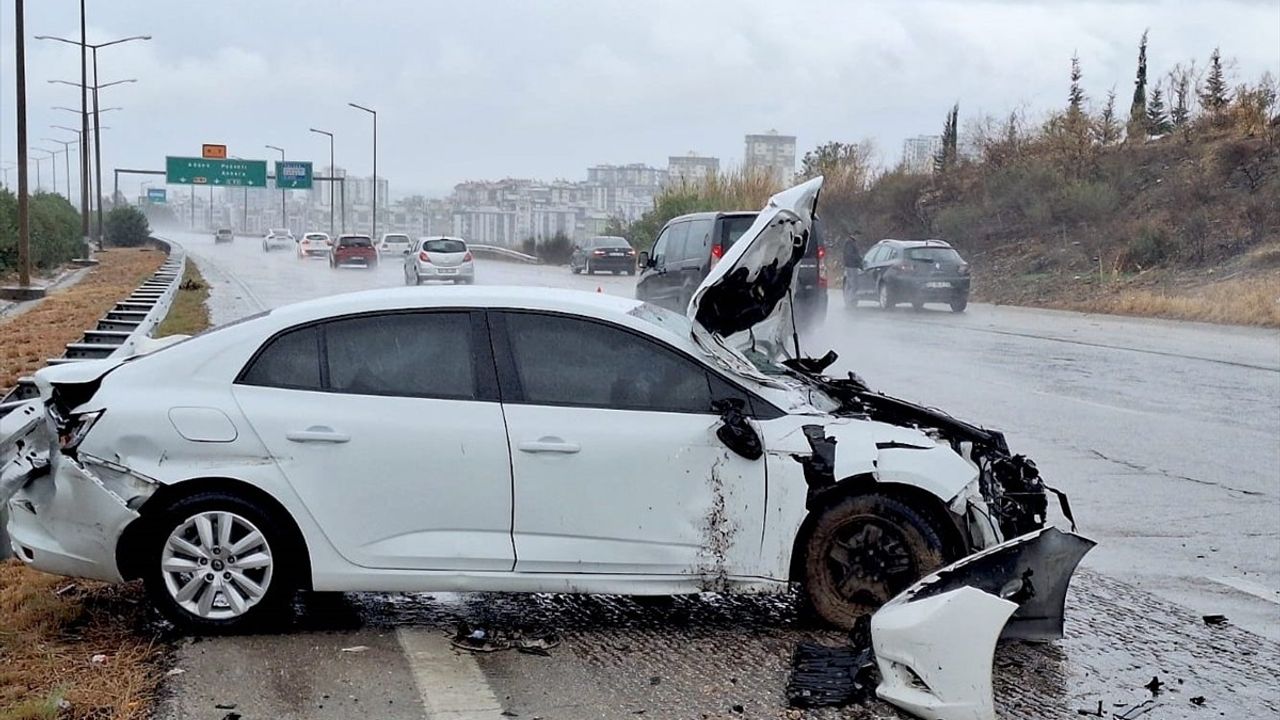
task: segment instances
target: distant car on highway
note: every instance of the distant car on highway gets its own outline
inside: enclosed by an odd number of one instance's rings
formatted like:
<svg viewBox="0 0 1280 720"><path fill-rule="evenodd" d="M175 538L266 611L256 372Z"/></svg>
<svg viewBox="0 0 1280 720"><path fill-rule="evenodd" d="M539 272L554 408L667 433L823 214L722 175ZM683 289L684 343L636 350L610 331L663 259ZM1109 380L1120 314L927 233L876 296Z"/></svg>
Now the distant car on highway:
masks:
<svg viewBox="0 0 1280 720"><path fill-rule="evenodd" d="M424 281L433 280L449 281L455 284L472 284L475 280L474 258L465 241L459 238L439 236L422 238L405 250L404 261L404 277L406 285L421 285Z"/></svg>
<svg viewBox="0 0 1280 720"><path fill-rule="evenodd" d="M599 271L611 272L615 274L623 272L629 275L634 275L636 271L636 253L625 238L614 236L597 236L588 239L574 246L569 263L570 269L575 275L584 271L588 274L593 274Z"/></svg>
<svg viewBox="0 0 1280 720"><path fill-rule="evenodd" d="M329 255L329 261L332 268L349 265L373 268L377 266L379 261L378 254L370 237L366 235L352 234L339 235L338 240L332 245Z"/></svg>
<svg viewBox="0 0 1280 720"><path fill-rule="evenodd" d="M231 229L225 228L216 229L214 236L215 243L232 242L234 239L234 233Z"/></svg>
<svg viewBox="0 0 1280 720"><path fill-rule="evenodd" d="M400 233L384 233L381 238L378 249L380 255L394 254L398 255L402 254L406 251L414 244L410 237L406 234Z"/></svg>
<svg viewBox="0 0 1280 720"><path fill-rule="evenodd" d="M971 286L970 267L949 243L936 239L912 241L885 239L871 247L863 257L859 266L845 268L843 295L847 309L855 309L861 300L875 300L882 309L890 309L901 303L910 303L917 311L927 303L947 303L953 312L960 313L966 309Z"/></svg>
<svg viewBox="0 0 1280 720"><path fill-rule="evenodd" d="M296 244L295 239L292 233L289 229L279 228L274 228L268 230L264 236L263 241L262 248L264 252L268 252L276 247L281 247L294 248Z"/></svg>
<svg viewBox="0 0 1280 720"><path fill-rule="evenodd" d="M304 234L297 244L297 254L300 259L311 257L325 257L329 255L332 242L328 234L323 232L309 232Z"/></svg>
<svg viewBox="0 0 1280 720"><path fill-rule="evenodd" d="M748 212L708 212L689 214L672 219L663 228L654 243L652 251L641 256L635 297L683 314L686 310L693 292L735 243L754 223L759 213ZM827 311L825 258L826 250L822 241L821 222L815 222L804 255L797 266L794 302L797 324L803 327L821 322Z"/></svg>

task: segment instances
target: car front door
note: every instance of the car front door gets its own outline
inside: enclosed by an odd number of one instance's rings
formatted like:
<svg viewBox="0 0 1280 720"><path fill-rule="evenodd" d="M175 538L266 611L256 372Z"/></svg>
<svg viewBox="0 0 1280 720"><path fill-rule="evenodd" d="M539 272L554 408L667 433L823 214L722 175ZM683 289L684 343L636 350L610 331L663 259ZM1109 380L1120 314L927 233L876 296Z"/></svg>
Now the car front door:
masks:
<svg viewBox="0 0 1280 720"><path fill-rule="evenodd" d="M514 486L513 536L519 572L630 574L711 577L748 574L758 567L765 498L765 462L747 460L727 450L716 437L720 417L711 411L713 379L702 364L646 336L618 326L578 317L518 311L490 314L512 455Z"/></svg>
<svg viewBox="0 0 1280 720"><path fill-rule="evenodd" d="M670 235L670 224L660 232L649 253L650 257L648 266L643 269L637 283L636 297L641 300L658 304L663 294L662 282L666 273L665 266Z"/></svg>
<svg viewBox="0 0 1280 720"><path fill-rule="evenodd" d="M352 316L291 329L269 340L242 372L234 388L235 398L282 472L333 547L350 562L368 568L431 570L510 571L515 563L510 535L511 481L508 445L483 312L421 311Z"/></svg>
<svg viewBox="0 0 1280 720"><path fill-rule="evenodd" d="M857 289L860 296L869 297L875 297L878 292L878 269L876 264L885 251L886 246L882 244L876 244L864 257L858 273Z"/></svg>

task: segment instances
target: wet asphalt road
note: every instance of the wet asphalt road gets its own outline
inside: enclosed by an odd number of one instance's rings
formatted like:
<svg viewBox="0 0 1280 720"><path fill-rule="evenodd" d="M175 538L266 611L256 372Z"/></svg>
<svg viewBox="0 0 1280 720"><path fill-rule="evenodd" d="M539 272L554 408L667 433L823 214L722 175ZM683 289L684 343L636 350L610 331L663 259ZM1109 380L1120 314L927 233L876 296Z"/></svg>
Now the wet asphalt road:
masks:
<svg viewBox="0 0 1280 720"><path fill-rule="evenodd" d="M1117 715L1151 697L1141 686L1158 674L1171 686L1144 717L1265 716L1280 713L1280 691L1271 672L1280 659L1280 332L975 305L961 316L940 310L848 311L834 294L827 322L802 340L810 352L838 351L838 370L854 370L878 388L1006 431L1013 450L1033 456L1049 481L1070 494L1081 532L1099 541L1068 598L1068 637L1058 645L1003 647L997 661L997 702L1003 717L1079 717L1075 711L1098 704ZM283 635L208 640L183 646L176 661L186 672L172 681L167 716L222 718L214 703L234 702L245 717L501 717L500 710L544 718L645 717L735 717L785 716L782 689L795 641L824 634L798 627L789 600L688 598L658 609L615 598L360 595L311 597L297 627ZM341 292L401 284L398 258L372 270L330 270L323 261L300 261L281 251L265 255L252 238L216 247L209 236L178 236L213 286L210 305L217 324L275 305ZM451 653L443 636L457 618L509 627L533 624L562 632L564 643L547 658L506 652L472 658ZM565 269L479 261L478 283L552 286L631 296L634 280L624 276L575 277ZM877 705L812 716L895 717L890 709ZM1227 614L1232 626L1207 628L1198 620L1203 613ZM358 654L339 651L357 644L370 648Z"/></svg>

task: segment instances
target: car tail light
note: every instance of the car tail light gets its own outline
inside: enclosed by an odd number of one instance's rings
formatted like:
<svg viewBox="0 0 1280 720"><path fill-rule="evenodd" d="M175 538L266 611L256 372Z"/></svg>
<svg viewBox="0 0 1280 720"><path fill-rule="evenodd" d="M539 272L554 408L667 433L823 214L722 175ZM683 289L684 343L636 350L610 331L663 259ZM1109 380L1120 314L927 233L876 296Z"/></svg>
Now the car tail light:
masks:
<svg viewBox="0 0 1280 720"><path fill-rule="evenodd" d="M715 267L724 254L724 250L723 245L716 243L711 246L711 255L709 265L709 269Z"/></svg>
<svg viewBox="0 0 1280 720"><path fill-rule="evenodd" d="M471 252L467 251L464 256L463 261L466 262L472 262L474 258Z"/></svg>
<svg viewBox="0 0 1280 720"><path fill-rule="evenodd" d="M911 262L897 264L896 268L900 271L906 273L914 273L916 268Z"/></svg>
<svg viewBox="0 0 1280 720"><path fill-rule="evenodd" d="M636 255L636 251L634 249L630 249L626 251L627 256L634 256Z"/></svg>
<svg viewBox="0 0 1280 720"><path fill-rule="evenodd" d="M73 452L83 440L90 430L102 415L104 411L98 411L71 415L57 424L59 445L64 452Z"/></svg>
<svg viewBox="0 0 1280 720"><path fill-rule="evenodd" d="M818 287L824 289L828 287L828 283L827 270L825 262L826 251L825 246L819 245L817 252L817 281Z"/></svg>
<svg viewBox="0 0 1280 720"><path fill-rule="evenodd" d="M419 255L419 259L424 262L430 262L429 254L425 251L420 251Z"/></svg>
<svg viewBox="0 0 1280 720"><path fill-rule="evenodd" d="M962 276L966 276L970 274L970 266L966 264L959 266L958 270L958 274Z"/></svg>
<svg viewBox="0 0 1280 720"><path fill-rule="evenodd" d="M606 251L602 249L597 249L591 253L595 256L602 256L606 255Z"/></svg>

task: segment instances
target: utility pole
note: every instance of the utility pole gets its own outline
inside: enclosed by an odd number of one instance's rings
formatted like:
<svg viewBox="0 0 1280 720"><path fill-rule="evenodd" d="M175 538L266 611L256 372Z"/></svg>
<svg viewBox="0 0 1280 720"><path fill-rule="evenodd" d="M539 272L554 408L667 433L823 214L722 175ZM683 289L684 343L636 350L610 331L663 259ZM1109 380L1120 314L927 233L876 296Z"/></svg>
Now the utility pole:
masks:
<svg viewBox="0 0 1280 720"><path fill-rule="evenodd" d="M88 145L89 135L89 125L87 87L88 82L87 69L87 59L86 0L80 0L80 40L81 62L81 117L82 121L81 138L81 149L82 167L81 184L82 234L86 258L90 257L89 202L90 158Z"/></svg>
<svg viewBox="0 0 1280 720"><path fill-rule="evenodd" d="M277 186L281 188L281 200L282 214L281 227L288 229L286 203L286 191L282 184L281 171L282 167L278 166L277 172L275 174L275 179ZM272 145L266 145L265 148L276 150L280 152L281 160L282 165L285 158L285 152L283 148Z"/></svg>
<svg viewBox="0 0 1280 720"><path fill-rule="evenodd" d="M24 0L15 0L16 17L15 22L15 79L17 114L18 192L18 247L19 285L23 288L31 287L29 208L28 188L25 53Z"/></svg>

